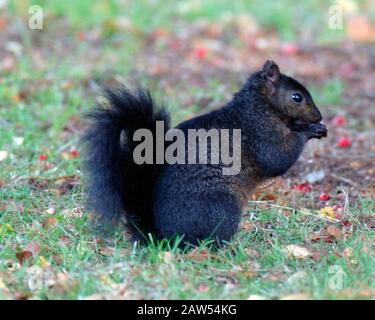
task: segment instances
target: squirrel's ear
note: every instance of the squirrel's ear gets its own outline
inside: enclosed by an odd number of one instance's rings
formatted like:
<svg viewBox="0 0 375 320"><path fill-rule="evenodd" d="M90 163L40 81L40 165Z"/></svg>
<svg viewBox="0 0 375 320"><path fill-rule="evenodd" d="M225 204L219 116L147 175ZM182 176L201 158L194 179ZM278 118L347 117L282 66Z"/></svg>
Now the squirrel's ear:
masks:
<svg viewBox="0 0 375 320"><path fill-rule="evenodd" d="M263 74L267 80L268 81L272 83L274 83L278 81L280 75L280 71L278 66L271 60L267 60L264 65L263 68Z"/></svg>

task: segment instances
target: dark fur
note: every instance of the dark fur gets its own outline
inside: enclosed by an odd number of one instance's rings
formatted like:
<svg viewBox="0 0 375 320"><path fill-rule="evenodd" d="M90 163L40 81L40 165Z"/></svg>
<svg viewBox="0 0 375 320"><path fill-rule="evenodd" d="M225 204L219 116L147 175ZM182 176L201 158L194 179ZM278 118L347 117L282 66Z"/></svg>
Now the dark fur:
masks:
<svg viewBox="0 0 375 320"><path fill-rule="evenodd" d="M133 151L137 143L132 141L133 133L139 128L146 128L154 132L156 120L165 120L165 128L169 127L170 116L162 106L157 109L148 91L139 90L133 94L124 88L115 90L107 90L105 94L107 100L106 104L99 106L88 115L92 122L83 139L86 146L85 155L86 153L85 166L88 177L87 193L88 207L100 216L112 220L122 214L126 214L128 225L133 233L138 233L138 229L146 234L156 232L151 214L152 210L152 196L155 180L158 175L159 165L136 165L133 161Z"/></svg>
<svg viewBox="0 0 375 320"><path fill-rule="evenodd" d="M125 211L131 225L136 225L142 233L150 232L158 238L171 238L176 235L183 236L185 243L197 244L199 240L213 238L220 242L230 240L237 230L242 211L246 204L247 198L259 183L266 179L284 174L297 160L307 140L314 138L320 138L326 135L326 128L319 123L321 116L307 90L295 80L279 73L278 68L273 62L267 62L262 71L255 73L227 105L215 111L184 122L177 126L185 132L193 128L199 129L222 128L242 130L241 171L237 176L222 176L222 165L203 164L195 165L184 164L166 165L147 165L137 166L132 161L132 153L135 144L128 139L125 143L120 143L121 130L125 131L128 138L138 128L154 129L156 119L169 119L164 110L154 111L153 103L148 93L139 92L134 95L125 90L115 93L109 92L110 109L105 109L101 107L92 114L94 121L86 136L89 178L89 197L91 206L95 211L110 217ZM289 90L297 90L304 96L304 105L295 106L289 99Z"/></svg>

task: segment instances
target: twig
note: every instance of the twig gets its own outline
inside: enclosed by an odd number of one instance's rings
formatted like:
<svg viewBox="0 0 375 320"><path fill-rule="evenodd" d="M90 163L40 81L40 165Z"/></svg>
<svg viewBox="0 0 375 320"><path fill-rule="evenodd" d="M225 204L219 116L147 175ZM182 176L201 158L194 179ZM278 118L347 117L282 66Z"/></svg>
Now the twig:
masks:
<svg viewBox="0 0 375 320"><path fill-rule="evenodd" d="M297 212L303 214L303 215L307 215L323 220L333 222L340 222L340 220L336 219L329 218L329 219L323 216L315 214L302 210L294 208L283 206L271 203L267 201L247 201L250 203L261 203L267 205L271 207L275 207L277 208L284 209Z"/></svg>
<svg viewBox="0 0 375 320"><path fill-rule="evenodd" d="M265 189L272 185L276 182L276 179L274 179L272 180L265 185L261 186L256 189L256 191L260 191Z"/></svg>
<svg viewBox="0 0 375 320"><path fill-rule="evenodd" d="M344 182L354 187L358 187L358 184L347 178L341 177L335 174L332 173L328 175L332 176L331 177L337 180L343 181Z"/></svg>

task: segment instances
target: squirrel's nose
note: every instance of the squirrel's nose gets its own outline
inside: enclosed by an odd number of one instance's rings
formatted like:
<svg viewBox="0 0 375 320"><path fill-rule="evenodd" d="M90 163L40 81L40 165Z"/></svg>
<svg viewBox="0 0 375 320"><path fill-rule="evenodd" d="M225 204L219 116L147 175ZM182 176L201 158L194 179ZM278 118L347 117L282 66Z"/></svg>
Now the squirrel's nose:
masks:
<svg viewBox="0 0 375 320"><path fill-rule="evenodd" d="M313 121L314 123L318 123L322 121L322 116L320 112L317 107L315 107L314 114L313 119L314 117Z"/></svg>
<svg viewBox="0 0 375 320"><path fill-rule="evenodd" d="M322 120L322 116L319 111L319 116L318 114L316 122L321 122Z"/></svg>

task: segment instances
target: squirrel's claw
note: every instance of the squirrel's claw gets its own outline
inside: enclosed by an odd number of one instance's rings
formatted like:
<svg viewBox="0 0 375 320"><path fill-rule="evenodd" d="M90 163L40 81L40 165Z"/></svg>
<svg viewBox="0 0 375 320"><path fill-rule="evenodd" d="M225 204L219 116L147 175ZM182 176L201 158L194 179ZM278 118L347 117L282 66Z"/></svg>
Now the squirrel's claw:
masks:
<svg viewBox="0 0 375 320"><path fill-rule="evenodd" d="M320 123L312 123L314 124L309 124L308 128L309 138L315 138L320 139L323 137L327 137L328 133L326 126Z"/></svg>

